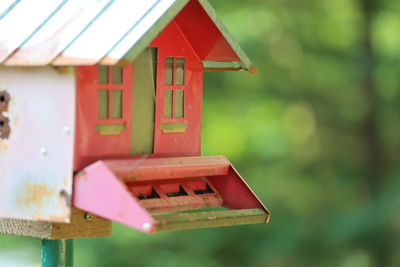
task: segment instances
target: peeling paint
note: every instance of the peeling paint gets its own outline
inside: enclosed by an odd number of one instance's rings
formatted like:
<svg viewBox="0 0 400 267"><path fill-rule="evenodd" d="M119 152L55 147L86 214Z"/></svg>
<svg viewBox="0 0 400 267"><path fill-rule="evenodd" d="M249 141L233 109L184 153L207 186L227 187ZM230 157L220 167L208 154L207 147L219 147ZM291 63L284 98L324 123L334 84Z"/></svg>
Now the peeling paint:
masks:
<svg viewBox="0 0 400 267"><path fill-rule="evenodd" d="M69 187L70 183L70 178L66 176L64 176L63 181L63 186L65 187Z"/></svg>
<svg viewBox="0 0 400 267"><path fill-rule="evenodd" d="M1 115L8 118L11 134L8 139L0 141L0 217L27 220L62 222L69 222L72 192L73 152L74 135L65 135L64 126L68 126L71 132L74 132L75 105L75 81L73 73L60 74L50 67L32 68L13 68L0 66L0 104L1 102L1 92L9 92L10 100L6 111L0 111ZM45 157L40 156L41 148L46 148L50 153ZM50 134L42 134L49 129L56 129Z"/></svg>
<svg viewBox="0 0 400 267"><path fill-rule="evenodd" d="M6 151L8 149L8 145L4 140L0 140L0 151Z"/></svg>
<svg viewBox="0 0 400 267"><path fill-rule="evenodd" d="M60 196L63 200L64 199L66 205L70 206L71 204L71 199L72 199L70 194L68 194L64 189L60 191Z"/></svg>
<svg viewBox="0 0 400 267"><path fill-rule="evenodd" d="M43 208L45 203L45 199L54 195L58 193L54 190L50 189L45 185L41 184L26 184L23 188L22 192L19 193L17 200L18 205L20 205L24 207L29 206L34 206L38 208L39 209Z"/></svg>

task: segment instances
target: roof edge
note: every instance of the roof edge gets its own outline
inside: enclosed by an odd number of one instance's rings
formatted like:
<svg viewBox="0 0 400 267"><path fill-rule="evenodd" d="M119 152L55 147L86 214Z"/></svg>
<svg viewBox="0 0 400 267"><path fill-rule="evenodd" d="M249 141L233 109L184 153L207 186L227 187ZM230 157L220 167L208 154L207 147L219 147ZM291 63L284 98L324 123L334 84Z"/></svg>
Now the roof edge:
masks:
<svg viewBox="0 0 400 267"><path fill-rule="evenodd" d="M243 66L242 62L236 61L202 61L204 71L235 71L246 70L253 74L257 73L257 69L253 66L250 67L250 69L245 69Z"/></svg>
<svg viewBox="0 0 400 267"><path fill-rule="evenodd" d="M245 69L251 73L255 73L256 69L254 65L250 59L240 46L236 40L226 27L223 22L219 19L215 10L208 1L209 0L198 0L198 1L203 8L211 19L232 48L238 56L240 58L241 62L237 62L241 64L241 69ZM229 68L227 69L231 69L233 68ZM236 69L238 68L234 68L232 69Z"/></svg>

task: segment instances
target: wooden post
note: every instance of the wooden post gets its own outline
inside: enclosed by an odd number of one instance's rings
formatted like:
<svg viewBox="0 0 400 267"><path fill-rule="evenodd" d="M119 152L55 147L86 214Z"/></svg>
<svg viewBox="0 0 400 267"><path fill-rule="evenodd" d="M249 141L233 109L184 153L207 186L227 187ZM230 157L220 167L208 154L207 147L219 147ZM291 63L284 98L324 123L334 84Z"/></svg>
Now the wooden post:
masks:
<svg viewBox="0 0 400 267"><path fill-rule="evenodd" d="M42 267L73 267L73 239L50 240L42 239Z"/></svg>

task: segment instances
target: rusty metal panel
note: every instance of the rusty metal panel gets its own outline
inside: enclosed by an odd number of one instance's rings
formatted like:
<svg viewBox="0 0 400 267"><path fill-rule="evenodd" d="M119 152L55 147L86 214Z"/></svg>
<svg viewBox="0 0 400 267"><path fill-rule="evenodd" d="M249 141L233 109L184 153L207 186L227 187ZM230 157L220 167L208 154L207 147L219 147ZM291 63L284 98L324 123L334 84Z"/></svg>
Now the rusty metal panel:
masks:
<svg viewBox="0 0 400 267"><path fill-rule="evenodd" d="M40 3L40 8L38 8L38 2L29 0L21 0L4 16L0 22L0 62L4 61L14 50L18 49L20 45L32 35L32 33L50 18L65 1L59 0L42 0Z"/></svg>
<svg viewBox="0 0 400 267"><path fill-rule="evenodd" d="M75 105L75 82L73 70L58 72L50 67L30 68L0 67L0 91L9 94L9 102L3 106L2 115L7 118L10 129L9 137L0 136L0 217L41 221L62 222L68 222L69 218L72 189L72 181ZM0 102L4 99L0 97ZM5 124L0 123L0 127Z"/></svg>
<svg viewBox="0 0 400 267"><path fill-rule="evenodd" d="M18 50L4 63L7 65L44 65L48 64L60 53L80 34L84 31L85 27L89 24L111 4L112 0L88 0L84 1L80 0L69 0L53 17L49 19L45 25L39 29L37 31L27 42L20 46Z"/></svg>
<svg viewBox="0 0 400 267"><path fill-rule="evenodd" d="M120 0L115 2L109 7L86 29L84 33L79 36L68 48L63 51L61 55L54 60L53 64L60 65L68 65L77 63L82 64L89 65L98 63L132 28L137 26L137 25L146 14L148 12L158 4L162 0L149 0L145 1L139 0Z"/></svg>
<svg viewBox="0 0 400 267"><path fill-rule="evenodd" d="M106 56L101 62L103 64L109 64L107 65L115 64L123 57L129 60L135 59L157 35L179 12L190 0L161 0L141 18L140 22L127 33L124 37Z"/></svg>

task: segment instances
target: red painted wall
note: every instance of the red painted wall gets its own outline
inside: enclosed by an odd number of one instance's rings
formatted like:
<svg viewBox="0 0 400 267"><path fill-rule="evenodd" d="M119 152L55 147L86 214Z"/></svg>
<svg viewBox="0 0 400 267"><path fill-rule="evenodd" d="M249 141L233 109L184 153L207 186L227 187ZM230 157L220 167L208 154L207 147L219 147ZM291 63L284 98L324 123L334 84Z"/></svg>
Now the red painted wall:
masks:
<svg viewBox="0 0 400 267"><path fill-rule="evenodd" d="M116 158L129 155L130 149L131 123L131 108L132 65L125 67L123 73L123 84L102 85L98 84L98 65L94 66L84 66L76 68L76 122L74 170L77 171L100 159L109 158ZM123 110L123 117L120 119L114 119L98 120L98 89L114 89L123 90L123 100L122 104ZM126 128L117 135L101 135L96 129L96 125L103 125L105 124L123 124Z"/></svg>
<svg viewBox="0 0 400 267"><path fill-rule="evenodd" d="M155 121L154 144L154 157L173 156L191 156L200 155L200 138L202 91L202 64L191 46L174 21L172 21L149 46L158 47L158 58ZM133 65L124 68L122 85L99 85L98 80L98 66L84 66L76 68L76 87L77 91L76 118L76 128L74 170L78 171L97 160L109 158L121 158L134 157L130 153L131 132L132 94ZM123 118L117 119L98 120L98 89L123 89ZM164 118L164 90L184 90L184 118ZM185 85L165 85L165 57L185 58ZM96 129L96 125L103 124L123 124L126 128L116 135L101 135ZM187 123L187 128L185 132L177 133L164 133L161 129L161 124L169 124L172 123Z"/></svg>
<svg viewBox="0 0 400 267"><path fill-rule="evenodd" d="M175 20L180 29L188 40L201 61L240 61L240 60L236 53L202 7L197 1L193 0L188 3L176 17Z"/></svg>
<svg viewBox="0 0 400 267"><path fill-rule="evenodd" d="M158 48L158 74L157 83L156 106L155 133L154 154L157 156L191 156L200 155L200 140L201 118L202 92L202 64L191 46L174 21L172 21L159 35L150 45ZM164 108L164 92L169 89L172 90L184 90L184 118L164 118L163 114ZM165 57L176 57L185 58L185 83L183 86L173 85L165 85ZM163 123L187 123L187 128L185 132L181 133L163 133L159 126Z"/></svg>

